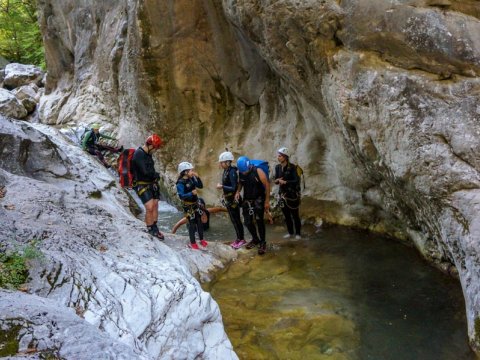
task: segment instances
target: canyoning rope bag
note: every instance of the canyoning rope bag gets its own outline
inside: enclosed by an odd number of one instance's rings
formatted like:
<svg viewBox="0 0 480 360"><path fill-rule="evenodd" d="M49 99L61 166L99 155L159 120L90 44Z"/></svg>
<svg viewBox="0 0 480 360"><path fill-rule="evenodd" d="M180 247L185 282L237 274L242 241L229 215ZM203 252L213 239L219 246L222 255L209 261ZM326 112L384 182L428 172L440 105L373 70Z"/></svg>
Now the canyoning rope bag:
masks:
<svg viewBox="0 0 480 360"><path fill-rule="evenodd" d="M121 154L118 159L118 171L120 180L119 181L122 188L132 188L133 186L134 179L132 171L132 159L135 151L134 147L129 149L125 149Z"/></svg>
<svg viewBox="0 0 480 360"><path fill-rule="evenodd" d="M270 169L268 161L255 159L254 160L250 160L250 164L254 165L256 167L261 169L265 174L267 178L267 181L270 181Z"/></svg>
<svg viewBox="0 0 480 360"><path fill-rule="evenodd" d="M305 190L305 181L304 172L302 168L297 164L298 165L295 165L298 178L299 178L299 181L297 185L297 189L295 189L299 192L301 192L301 184L300 179L304 180L303 181L303 190Z"/></svg>

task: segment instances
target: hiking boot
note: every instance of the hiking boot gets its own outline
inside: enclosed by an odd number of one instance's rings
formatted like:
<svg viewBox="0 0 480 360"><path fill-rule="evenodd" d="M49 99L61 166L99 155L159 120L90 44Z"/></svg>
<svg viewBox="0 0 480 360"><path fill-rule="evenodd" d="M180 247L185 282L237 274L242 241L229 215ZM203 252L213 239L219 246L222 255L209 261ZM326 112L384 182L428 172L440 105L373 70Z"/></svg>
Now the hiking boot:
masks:
<svg viewBox="0 0 480 360"><path fill-rule="evenodd" d="M243 240L238 240L236 246L233 248L238 249L239 249L246 244L248 243L246 241L242 239Z"/></svg>
<svg viewBox="0 0 480 360"><path fill-rule="evenodd" d="M259 242L255 240L252 240L246 244L246 249L251 249L257 246Z"/></svg>
<svg viewBox="0 0 480 360"><path fill-rule="evenodd" d="M285 239L293 237L293 234L290 234L288 233L284 235L283 238Z"/></svg>
<svg viewBox="0 0 480 360"><path fill-rule="evenodd" d="M154 224L149 228L148 233L153 236L158 238L158 239L163 241L164 240L164 236L159 230L156 224Z"/></svg>
<svg viewBox="0 0 480 360"><path fill-rule="evenodd" d="M260 255L264 255L266 252L266 242L264 242L259 245L258 254Z"/></svg>
<svg viewBox="0 0 480 360"><path fill-rule="evenodd" d="M199 250L199 248L197 244L195 243L191 244L188 246L192 249Z"/></svg>
<svg viewBox="0 0 480 360"><path fill-rule="evenodd" d="M200 243L203 247L207 247L208 243L207 241L203 240L201 240Z"/></svg>

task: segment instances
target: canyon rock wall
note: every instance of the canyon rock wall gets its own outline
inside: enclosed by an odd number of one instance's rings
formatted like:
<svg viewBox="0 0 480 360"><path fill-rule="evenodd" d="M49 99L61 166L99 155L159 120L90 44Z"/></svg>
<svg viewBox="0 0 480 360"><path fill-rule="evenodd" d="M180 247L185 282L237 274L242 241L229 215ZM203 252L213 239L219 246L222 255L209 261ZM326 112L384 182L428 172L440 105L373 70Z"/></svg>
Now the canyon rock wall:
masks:
<svg viewBox="0 0 480 360"><path fill-rule="evenodd" d="M48 65L47 96L43 98L41 118L44 123L68 125L98 121L117 134L126 146L139 146L150 131L157 131L168 143L159 156L160 167L167 190L172 188L177 163L187 159L194 162L207 185L202 195L212 204L219 196L214 187L220 175L216 163L218 154L228 147L236 154L275 161L275 149L285 145L293 151L292 161L302 164L307 179L302 210L303 216L370 229L413 242L425 257L448 271L459 273L466 300L470 341L475 348L480 347L480 326L480 262L479 258L480 156L480 3L474 0L461 1L405 0L392 1L370 0L317 1L307 0L249 0L105 1L100 4L92 1L58 2L42 0L40 4Z"/></svg>

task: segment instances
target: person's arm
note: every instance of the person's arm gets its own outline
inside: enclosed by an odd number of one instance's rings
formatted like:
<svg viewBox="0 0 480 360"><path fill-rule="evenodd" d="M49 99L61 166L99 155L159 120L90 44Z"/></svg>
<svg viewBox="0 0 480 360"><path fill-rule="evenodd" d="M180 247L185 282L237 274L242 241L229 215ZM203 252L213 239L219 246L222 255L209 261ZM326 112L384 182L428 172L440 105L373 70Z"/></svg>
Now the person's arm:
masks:
<svg viewBox="0 0 480 360"><path fill-rule="evenodd" d="M198 176L199 175L194 175L192 178L194 184L196 188L202 189L203 188L203 184L201 180Z"/></svg>
<svg viewBox="0 0 480 360"><path fill-rule="evenodd" d="M83 150L87 150L87 143L92 135L92 131L90 130L86 132L83 138L82 144L82 148Z"/></svg>
<svg viewBox="0 0 480 360"><path fill-rule="evenodd" d="M270 207L270 185L266 176L264 172L259 168L257 168L257 172L258 176L264 187L265 191L265 211L268 211Z"/></svg>
<svg viewBox="0 0 480 360"><path fill-rule="evenodd" d="M238 177L237 172L233 169L231 168L228 174L231 186L223 185L223 189L228 192L235 192L235 191L237 188L238 181Z"/></svg>
<svg viewBox="0 0 480 360"><path fill-rule="evenodd" d="M227 209L223 207L215 207L211 208L207 208L207 211L211 213L223 212L227 212Z"/></svg>
<svg viewBox="0 0 480 360"><path fill-rule="evenodd" d="M242 183L239 180L238 188L235 194L234 198L237 202L240 198L240 194L243 187Z"/></svg>
<svg viewBox="0 0 480 360"><path fill-rule="evenodd" d="M98 135L99 137L111 140L117 140L116 138L106 135L102 133L99 133Z"/></svg>
<svg viewBox="0 0 480 360"><path fill-rule="evenodd" d="M174 234L175 234L179 227L187 223L187 219L184 217L176 223L172 229L171 233Z"/></svg>
<svg viewBox="0 0 480 360"><path fill-rule="evenodd" d="M276 184L278 184L277 178L278 179L282 179L283 175L283 173L281 176L280 172L281 174L281 164L277 164L275 167L275 174L274 179Z"/></svg>
<svg viewBox="0 0 480 360"><path fill-rule="evenodd" d="M178 183L176 186L178 195L181 200L185 200L190 198L194 195L193 194L192 192L185 193L185 187L183 183Z"/></svg>

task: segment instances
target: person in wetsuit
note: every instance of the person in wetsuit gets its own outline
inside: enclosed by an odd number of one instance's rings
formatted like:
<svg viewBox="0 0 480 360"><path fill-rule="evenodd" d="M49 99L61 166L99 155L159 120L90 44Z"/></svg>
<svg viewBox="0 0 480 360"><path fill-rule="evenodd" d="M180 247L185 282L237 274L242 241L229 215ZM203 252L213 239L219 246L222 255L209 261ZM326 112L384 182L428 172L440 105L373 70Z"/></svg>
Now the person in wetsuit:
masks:
<svg viewBox="0 0 480 360"><path fill-rule="evenodd" d="M217 184L217 189L223 189L223 199L222 201L228 212L231 221L235 230L237 239L231 244L231 248L238 249L247 243L244 238L244 230L240 215L241 197L238 201L234 198L238 187L238 177L237 168L232 165L234 158L233 153L226 151L219 155L219 161L220 165L223 170L222 179L222 183Z"/></svg>
<svg viewBox="0 0 480 360"><path fill-rule="evenodd" d="M264 213L269 212L270 204L269 206L270 186L267 176L262 169L256 167L250 164L250 160L247 157L243 156L238 159L237 164L239 172L239 186L234 197L238 202L240 199L240 193L243 189L243 199L242 212L245 225L253 237L251 241L247 243L246 248L251 249L258 245L258 254L263 255L266 251L266 238L264 218Z"/></svg>
<svg viewBox="0 0 480 360"><path fill-rule="evenodd" d="M110 168L111 166L105 159L103 155L102 151L106 150L114 153L118 153L123 150L123 146L117 148L98 143L101 137L110 140L115 140L117 139L99 132L100 125L96 123L91 125L91 130L86 131L82 138L81 145L83 150L97 157L102 163L105 167Z"/></svg>
<svg viewBox="0 0 480 360"><path fill-rule="evenodd" d="M158 182L160 178L160 174L155 169L152 154L156 151L163 145L163 141L156 133L148 137L144 145L135 150L132 159L132 171L134 179L134 189L144 205L146 210L145 221L148 231L148 233L164 241L164 236L159 230L157 225L158 217L158 206L160 195L160 191Z"/></svg>
<svg viewBox="0 0 480 360"><path fill-rule="evenodd" d="M182 203L185 216L188 222L189 235L190 241L190 248L198 250L199 248L195 239L195 233L198 232L200 243L204 248L209 244L205 241L204 236L203 226L201 218L204 213L199 204L197 190L203 188L203 184L197 173L193 171L193 165L188 162L183 162L179 164L178 169L179 177L176 183L177 193Z"/></svg>
<svg viewBox="0 0 480 360"><path fill-rule="evenodd" d="M283 238L289 238L295 236L296 240L301 239L301 222L299 214L299 208L301 199L300 194L300 179L297 173L297 166L289 162L290 154L288 149L284 147L277 150L277 158L279 162L275 168L275 184L279 185L279 194L280 198L279 203L284 216L288 232Z"/></svg>

